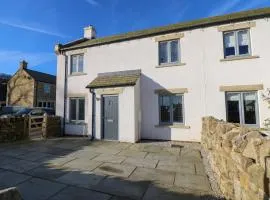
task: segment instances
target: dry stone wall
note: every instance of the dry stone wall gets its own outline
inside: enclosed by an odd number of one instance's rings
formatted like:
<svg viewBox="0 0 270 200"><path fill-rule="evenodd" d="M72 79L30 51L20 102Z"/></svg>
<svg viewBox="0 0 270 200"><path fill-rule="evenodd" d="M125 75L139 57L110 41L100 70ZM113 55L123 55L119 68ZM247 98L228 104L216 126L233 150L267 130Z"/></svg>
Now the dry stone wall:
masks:
<svg viewBox="0 0 270 200"><path fill-rule="evenodd" d="M270 182L270 138L260 132L259 130L243 127L239 125L225 122L211 117L203 117L202 138L202 145L207 154L207 159L212 169L220 189L225 197L229 199L242 200L261 200L269 198Z"/></svg>
<svg viewBox="0 0 270 200"><path fill-rule="evenodd" d="M6 142L10 142L27 139L29 137L28 124L28 119L26 116L25 118L21 117L8 117L10 118L6 118L0 119L0 143Z"/></svg>

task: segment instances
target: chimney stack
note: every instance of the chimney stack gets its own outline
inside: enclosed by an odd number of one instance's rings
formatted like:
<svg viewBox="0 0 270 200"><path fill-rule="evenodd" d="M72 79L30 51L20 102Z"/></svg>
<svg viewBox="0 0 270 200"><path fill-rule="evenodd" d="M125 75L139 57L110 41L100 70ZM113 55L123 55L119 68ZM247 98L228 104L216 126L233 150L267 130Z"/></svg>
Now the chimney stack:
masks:
<svg viewBox="0 0 270 200"><path fill-rule="evenodd" d="M84 38L91 39L95 39L96 37L96 32L95 28L91 25L89 26L84 28Z"/></svg>
<svg viewBox="0 0 270 200"><path fill-rule="evenodd" d="M27 67L28 63L24 60L23 59L20 63L20 69L27 69Z"/></svg>

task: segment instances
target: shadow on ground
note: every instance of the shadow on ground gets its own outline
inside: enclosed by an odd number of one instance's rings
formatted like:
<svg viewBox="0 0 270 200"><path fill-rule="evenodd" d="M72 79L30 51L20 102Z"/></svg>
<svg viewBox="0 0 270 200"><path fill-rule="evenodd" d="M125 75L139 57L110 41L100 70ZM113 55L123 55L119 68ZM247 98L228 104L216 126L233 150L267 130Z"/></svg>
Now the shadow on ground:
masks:
<svg viewBox="0 0 270 200"><path fill-rule="evenodd" d="M182 156L185 163L181 164L180 148L172 150L164 144L155 145L151 142L139 144L133 144L113 142L97 141L92 142L85 138L62 138L60 139L51 139L43 141L35 141L10 144L0 145L0 189L16 186L25 200L32 199L38 200L43 199L56 200L60 199L69 200L75 199L112 200L124 199L163 200L172 200L177 199L182 200L204 199L202 200L219 199L214 196L209 184L204 175L196 174L196 164L183 165L188 162L192 163L196 162L193 153L188 157ZM169 167L171 162L179 162L182 168L178 168L174 171L157 169L158 165L167 162ZM189 168L193 169L195 165L195 174L188 174Z"/></svg>

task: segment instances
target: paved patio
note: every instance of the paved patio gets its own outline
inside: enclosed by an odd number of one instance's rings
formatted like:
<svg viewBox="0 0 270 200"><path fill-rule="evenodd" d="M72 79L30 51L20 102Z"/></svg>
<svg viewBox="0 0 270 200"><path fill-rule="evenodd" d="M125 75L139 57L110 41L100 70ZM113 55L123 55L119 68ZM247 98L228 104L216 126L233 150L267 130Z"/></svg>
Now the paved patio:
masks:
<svg viewBox="0 0 270 200"><path fill-rule="evenodd" d="M179 146L171 147L170 142L146 142L134 144L114 142L96 141L92 142L84 138L64 138L59 139L52 139L44 141L35 141L18 144L0 145L0 189L15 186L17 187L25 200L36 199L34 200L45 199L56 200L83 199L104 200L137 199L150 200L165 199L214 199L209 182L205 172L200 153L196 144L183 143Z"/></svg>

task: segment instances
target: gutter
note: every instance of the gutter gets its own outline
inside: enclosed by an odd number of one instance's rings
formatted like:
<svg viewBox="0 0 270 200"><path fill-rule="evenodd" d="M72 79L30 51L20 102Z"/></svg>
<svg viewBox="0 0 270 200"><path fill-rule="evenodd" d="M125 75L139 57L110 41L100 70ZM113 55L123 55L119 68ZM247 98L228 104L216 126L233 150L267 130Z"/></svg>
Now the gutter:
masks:
<svg viewBox="0 0 270 200"><path fill-rule="evenodd" d="M66 54L64 54L65 58L65 69L64 84L64 112L63 123L63 127L62 136L65 136L66 128L66 112L67 96L67 72L68 58Z"/></svg>

